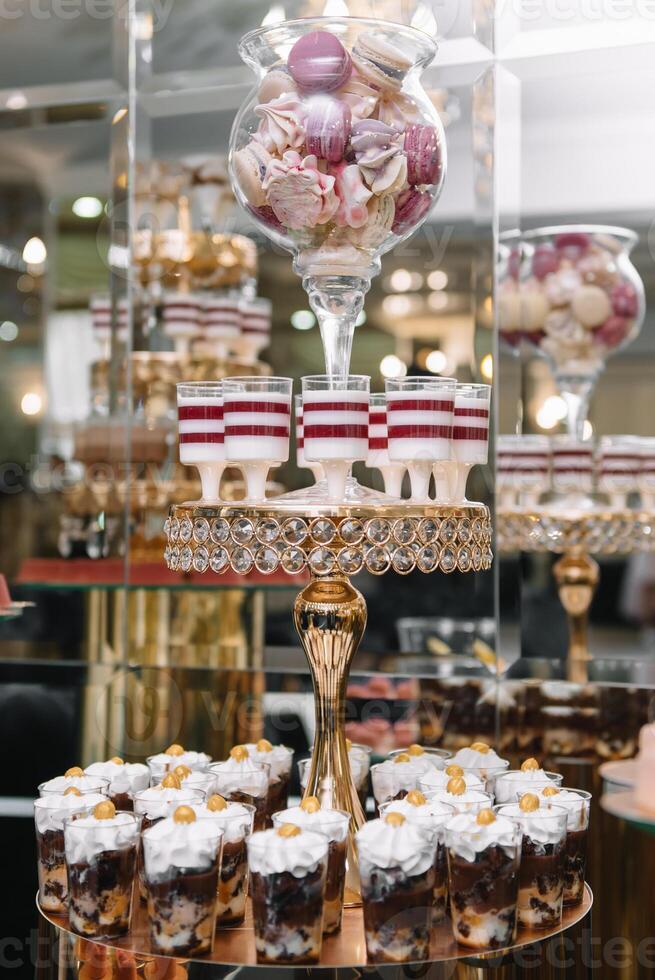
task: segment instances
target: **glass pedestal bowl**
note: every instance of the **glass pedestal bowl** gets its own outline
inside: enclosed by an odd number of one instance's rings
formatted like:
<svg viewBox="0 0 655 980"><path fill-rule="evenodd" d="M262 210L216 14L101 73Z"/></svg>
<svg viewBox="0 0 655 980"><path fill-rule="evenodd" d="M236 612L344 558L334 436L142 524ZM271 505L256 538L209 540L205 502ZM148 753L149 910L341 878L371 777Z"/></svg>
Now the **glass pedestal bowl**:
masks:
<svg viewBox="0 0 655 980"><path fill-rule="evenodd" d="M290 21L252 31L241 40L240 55L257 75L258 83L235 118L230 143L229 168L236 197L272 242L290 251L320 325L328 375L348 375L354 325L372 277L380 271L380 256L414 232L425 219L442 188L446 166L446 149L442 123L420 83L420 74L437 53L433 39L413 28L370 19L324 17Z"/></svg>

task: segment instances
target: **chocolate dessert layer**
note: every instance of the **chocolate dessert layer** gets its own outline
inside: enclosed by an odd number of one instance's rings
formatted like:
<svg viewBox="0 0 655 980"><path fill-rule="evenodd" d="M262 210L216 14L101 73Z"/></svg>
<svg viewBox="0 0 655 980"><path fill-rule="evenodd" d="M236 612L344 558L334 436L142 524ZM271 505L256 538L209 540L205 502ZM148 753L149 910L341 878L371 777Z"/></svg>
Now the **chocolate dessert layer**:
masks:
<svg viewBox="0 0 655 980"><path fill-rule="evenodd" d="M325 890L325 898L326 902L331 902L342 898L343 894L345 879L345 868L347 845L347 840L341 842L332 841L329 843Z"/></svg>
<svg viewBox="0 0 655 980"><path fill-rule="evenodd" d="M567 834L564 855L564 905L569 907L580 903L583 897L586 862L587 842L587 829L576 831L569 831Z"/></svg>
<svg viewBox="0 0 655 980"><path fill-rule="evenodd" d="M171 879L147 880L148 904L151 938L154 946L160 951L191 955L205 952L211 947L213 939L215 907L218 882L218 861L209 869L180 869L178 874ZM188 943L176 942L176 936L182 933L189 934Z"/></svg>
<svg viewBox="0 0 655 980"><path fill-rule="evenodd" d="M285 774L270 783L268 790L266 810L266 827L272 827L272 815L281 810L286 809L288 804L289 774Z"/></svg>
<svg viewBox="0 0 655 980"><path fill-rule="evenodd" d="M68 893L63 831L55 831L49 830L42 833L37 832L39 891L39 899L41 906L51 911L64 911Z"/></svg>
<svg viewBox="0 0 655 980"><path fill-rule="evenodd" d="M475 862L469 862L450 852L449 857L451 899L457 911L472 910L480 914L494 910L502 909L516 904L518 881L517 863L514 857L508 857L501 847L494 845L485 850Z"/></svg>
<svg viewBox="0 0 655 980"><path fill-rule="evenodd" d="M118 793L112 794L110 798L114 804L117 811L124 811L133 812L133 801L129 793L125 792L126 793Z"/></svg>
<svg viewBox="0 0 655 980"><path fill-rule="evenodd" d="M440 922L446 915L448 879L446 849L444 843L439 843L437 847L435 861L435 880L433 904L433 922Z"/></svg>
<svg viewBox="0 0 655 980"><path fill-rule="evenodd" d="M222 926L231 926L239 924L243 921L245 911L235 915L230 911L230 907L244 894L247 886L247 850L246 839L228 842L223 845L222 860L218 884L219 903L226 908L225 912L219 915L218 923Z"/></svg>
<svg viewBox="0 0 655 980"><path fill-rule="evenodd" d="M400 867L384 869L374 869L367 875L362 876L362 895L364 911L364 923L369 959L378 962L398 962L398 955L394 955L394 948L401 944L405 952L404 959L426 959L428 954L435 880L435 872L433 867L419 875L407 876ZM370 948L373 943L375 951Z"/></svg>
<svg viewBox="0 0 655 980"><path fill-rule="evenodd" d="M129 917L136 858L136 846L117 850L101 852L93 863L68 864L69 884L69 900L71 925L85 936L112 938L128 933Z"/></svg>
<svg viewBox="0 0 655 980"><path fill-rule="evenodd" d="M63 830L48 830L43 833L37 833L38 858L45 868L50 868L58 866L65 862L65 856L64 835Z"/></svg>
<svg viewBox="0 0 655 980"><path fill-rule="evenodd" d="M265 875L256 872L251 874L251 894L256 931L258 940L275 950L275 962L282 963L286 962L315 961L315 957L301 960L287 946L285 940L286 936L299 936L303 942L310 943L317 929L320 935L323 912L324 877L321 865L301 879L288 872Z"/></svg>
<svg viewBox="0 0 655 980"><path fill-rule="evenodd" d="M247 804L251 805L255 807L253 830L256 831L266 829L268 814L268 796L255 797L241 791L233 791L226 797L229 801Z"/></svg>

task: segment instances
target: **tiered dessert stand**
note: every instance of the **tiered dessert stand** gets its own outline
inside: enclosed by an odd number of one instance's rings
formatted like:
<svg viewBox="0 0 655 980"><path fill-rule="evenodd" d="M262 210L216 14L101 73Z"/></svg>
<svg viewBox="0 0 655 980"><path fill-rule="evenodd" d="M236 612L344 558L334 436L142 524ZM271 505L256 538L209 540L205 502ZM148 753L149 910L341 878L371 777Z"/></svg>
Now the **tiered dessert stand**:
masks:
<svg viewBox="0 0 655 980"><path fill-rule="evenodd" d="M592 556L626 555L638 550L652 550L655 546L655 514L627 509L596 508L585 510L559 510L551 505L539 509L505 508L496 512L498 545L501 552L553 553L561 556L552 568L560 599L568 617L570 641L567 657L567 676L572 682L583 683L588 679L588 663L591 658L588 643L588 613L600 576L599 566Z"/></svg>

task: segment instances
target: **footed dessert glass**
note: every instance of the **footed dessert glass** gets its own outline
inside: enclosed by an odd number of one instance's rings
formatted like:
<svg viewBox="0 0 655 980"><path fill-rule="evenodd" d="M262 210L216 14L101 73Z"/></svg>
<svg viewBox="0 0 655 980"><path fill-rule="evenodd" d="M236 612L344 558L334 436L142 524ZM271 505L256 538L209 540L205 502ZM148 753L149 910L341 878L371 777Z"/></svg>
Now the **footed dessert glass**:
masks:
<svg viewBox="0 0 655 980"><path fill-rule="evenodd" d="M521 276L518 330L513 330L514 343L518 335L548 360L561 394L568 406L567 426L570 434L581 438L593 388L609 357L635 339L641 328L645 313L644 286L629 257L637 241L637 235L629 229L595 225L568 225L535 229L525 233Z"/></svg>
<svg viewBox="0 0 655 980"><path fill-rule="evenodd" d="M365 18L318 17L285 22L252 31L243 38L238 51L257 76L259 82L235 118L231 136L229 162L231 179L237 198L267 236L294 255L294 270L300 275L321 329L328 375L347 375L354 328L372 277L380 271L380 257L419 228L441 191L447 163L443 125L420 83L420 73L435 57L436 45L428 35L409 27Z"/></svg>

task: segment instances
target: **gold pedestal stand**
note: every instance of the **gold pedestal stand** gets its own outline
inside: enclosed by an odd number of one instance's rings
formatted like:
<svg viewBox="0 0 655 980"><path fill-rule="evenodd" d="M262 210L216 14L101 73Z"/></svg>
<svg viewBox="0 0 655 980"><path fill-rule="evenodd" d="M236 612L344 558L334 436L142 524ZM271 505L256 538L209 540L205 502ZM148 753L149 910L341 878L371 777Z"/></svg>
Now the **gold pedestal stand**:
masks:
<svg viewBox="0 0 655 980"><path fill-rule="evenodd" d="M548 552L562 555L552 568L560 600L567 614L570 638L567 659L567 679L576 683L585 683L588 679L588 662L592 659L588 644L588 613L600 576L599 566L591 556L625 555L640 550L655 549L655 515L626 509L619 510L598 508L580 511L564 510L560 513L550 504L539 512L523 509L502 509L497 512L497 538L500 551Z"/></svg>
<svg viewBox="0 0 655 980"><path fill-rule="evenodd" d="M314 686L316 723L313 755L305 796L317 795L324 806L346 810L351 816L346 901L359 902L359 879L353 836L365 819L351 776L344 730L346 687L351 664L366 624L366 605L363 597L352 585L349 578L364 569L377 576L392 569L403 575L417 569L423 572L479 571L491 567L491 525L487 507L472 502L460 507L396 503L337 505L301 503L291 494L256 505L186 504L172 507L165 528L168 544L164 555L169 569L247 573L253 569L268 575L281 568L291 575L310 570L311 580L294 601L294 622L308 660Z"/></svg>

